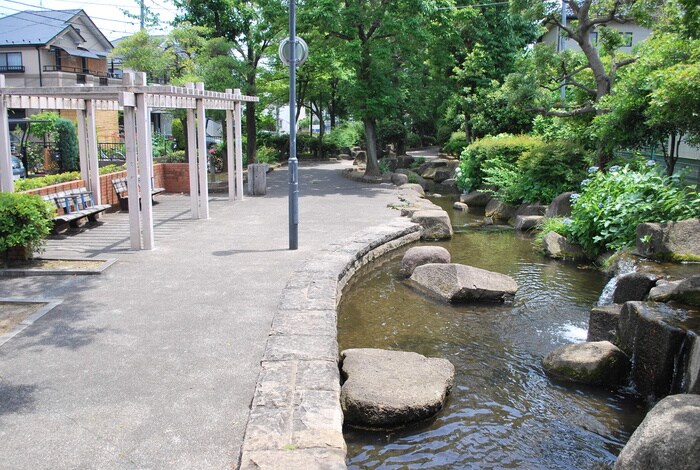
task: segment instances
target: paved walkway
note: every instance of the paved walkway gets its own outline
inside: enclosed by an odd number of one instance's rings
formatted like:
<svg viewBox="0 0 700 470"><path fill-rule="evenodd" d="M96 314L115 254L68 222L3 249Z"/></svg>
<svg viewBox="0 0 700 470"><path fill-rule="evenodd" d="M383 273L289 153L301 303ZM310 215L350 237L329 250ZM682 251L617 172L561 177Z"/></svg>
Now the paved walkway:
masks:
<svg viewBox="0 0 700 470"><path fill-rule="evenodd" d="M344 179L339 172L347 163L303 165L300 171L300 222L298 251L288 251L287 170L277 170L268 175L268 196L235 202L214 195L210 202L210 220L190 220L187 196L164 195L154 207L156 250L129 252L127 216L120 213L104 215L101 226L49 243L44 257L118 258L118 262L100 276L55 276L0 279L0 297L35 297L63 299L60 305L0 348L0 469L230 469L236 466L270 323L287 280L321 246L345 238L361 229L386 222L398 215L386 206L395 200L395 188L385 185L363 185Z"/></svg>

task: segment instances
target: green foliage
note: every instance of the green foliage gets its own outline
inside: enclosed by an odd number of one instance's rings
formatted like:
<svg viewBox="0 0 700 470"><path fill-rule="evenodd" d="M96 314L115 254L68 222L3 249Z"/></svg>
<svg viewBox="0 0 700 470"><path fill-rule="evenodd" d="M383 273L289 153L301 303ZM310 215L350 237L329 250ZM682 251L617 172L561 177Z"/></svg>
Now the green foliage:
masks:
<svg viewBox="0 0 700 470"><path fill-rule="evenodd" d="M381 145L393 145L395 150L400 154L404 153L406 145L407 135L407 130L403 122L397 119L389 119L380 121L377 131L378 135L378 140Z"/></svg>
<svg viewBox="0 0 700 470"><path fill-rule="evenodd" d="M520 156L527 150L541 143L539 139L524 135L517 136L505 134L492 137L486 137L471 144L461 153L460 164L457 180L458 187L463 190L471 190L481 186L484 175L482 167L486 165L496 166L497 162L515 164Z"/></svg>
<svg viewBox="0 0 700 470"><path fill-rule="evenodd" d="M390 171L389 163L385 160L383 159L379 161L379 166L381 174L389 173Z"/></svg>
<svg viewBox="0 0 700 470"><path fill-rule="evenodd" d="M32 115L30 120L39 122L33 122L29 128L30 135L41 139L46 138L51 141L55 141L57 131L56 126L56 122L61 119L60 115L56 112L52 111L47 111Z"/></svg>
<svg viewBox="0 0 700 470"><path fill-rule="evenodd" d="M361 122L351 121L343 124L337 127L324 136L324 141L330 144L334 144L339 148L350 148L359 145L364 139L364 129Z"/></svg>
<svg viewBox="0 0 700 470"><path fill-rule="evenodd" d="M99 168L99 174L102 175L119 172L127 170L126 169L126 164L120 164L122 165L115 164L111 164Z"/></svg>
<svg viewBox="0 0 700 470"><path fill-rule="evenodd" d="M21 179L15 181L15 192L20 192L44 187L67 182L80 180L81 176L79 172L69 172L52 175L47 175L42 177Z"/></svg>
<svg viewBox="0 0 700 470"><path fill-rule="evenodd" d="M39 196L27 194L7 193L0 193L0 251L4 251L14 247L27 247L34 251L41 249L44 239L50 232L53 226L54 209L52 205L42 200Z"/></svg>
<svg viewBox="0 0 700 470"><path fill-rule="evenodd" d="M261 163L271 163L276 162L279 155L279 153L275 148L265 146L261 146L257 148L256 162Z"/></svg>
<svg viewBox="0 0 700 470"><path fill-rule="evenodd" d="M183 151L185 150L186 140L184 130L183 121L179 118L175 118L172 122L171 132L176 145L176 149Z"/></svg>
<svg viewBox="0 0 700 470"><path fill-rule="evenodd" d="M72 122L66 119L60 119L55 122L57 141L56 149L61 157L61 166L63 171L73 171L79 169L79 151L76 127Z"/></svg>
<svg viewBox="0 0 700 470"><path fill-rule="evenodd" d="M585 170L588 166L592 156L587 154L581 147L569 141L553 141L534 144L520 155L515 163L511 163L498 160L488 162L483 166L484 178L484 183L498 187L498 199L513 205L524 203L548 203L561 193L577 186L585 176Z"/></svg>
<svg viewBox="0 0 700 470"><path fill-rule="evenodd" d="M186 160L186 151L184 150L176 150L166 155L168 156L165 157L165 162L168 163L184 163Z"/></svg>
<svg viewBox="0 0 700 470"><path fill-rule="evenodd" d="M538 233L535 238L534 242L535 246L542 246L542 242L544 238L548 233L553 232L566 237L567 227L571 222L571 218L555 217L545 217L537 227Z"/></svg>
<svg viewBox="0 0 700 470"><path fill-rule="evenodd" d="M622 167L611 167L607 173L599 172L596 167L591 167L589 179L582 181L580 193L572 196L572 221L566 228L566 237L582 246L594 256L605 250L615 250L634 245L637 225L646 222L665 222L697 217L700 212L700 197L698 193L680 185L674 179L659 175L652 162L636 171L629 165Z"/></svg>
<svg viewBox="0 0 700 470"><path fill-rule="evenodd" d="M407 136L406 142L408 147L409 148L413 149L421 147L423 143L421 138L418 134L413 132L409 132Z"/></svg>
<svg viewBox="0 0 700 470"><path fill-rule="evenodd" d="M447 143L442 147L443 151L452 155L461 155L464 150L468 145L466 137L466 133L462 131L456 131L451 134L450 138Z"/></svg>

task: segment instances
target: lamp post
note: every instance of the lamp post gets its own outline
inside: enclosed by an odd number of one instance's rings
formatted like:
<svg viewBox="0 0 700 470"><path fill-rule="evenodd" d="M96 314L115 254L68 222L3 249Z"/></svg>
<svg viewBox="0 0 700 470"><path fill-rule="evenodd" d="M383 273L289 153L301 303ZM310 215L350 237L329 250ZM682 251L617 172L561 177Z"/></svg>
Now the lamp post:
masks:
<svg viewBox="0 0 700 470"><path fill-rule="evenodd" d="M298 178L298 161L296 153L296 66L303 64L308 55L308 47L304 41L296 36L295 0L289 0L289 24L290 36L280 44L279 55L282 62L290 67L289 90L290 153L288 162L289 178L289 250L298 250L298 231L299 219L298 196L299 191Z"/></svg>

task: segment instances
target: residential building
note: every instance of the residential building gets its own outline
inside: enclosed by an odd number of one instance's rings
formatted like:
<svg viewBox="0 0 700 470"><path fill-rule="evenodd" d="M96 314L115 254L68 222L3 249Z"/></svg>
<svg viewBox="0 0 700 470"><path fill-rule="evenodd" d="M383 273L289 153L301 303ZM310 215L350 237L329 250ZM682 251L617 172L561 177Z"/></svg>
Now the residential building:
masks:
<svg viewBox="0 0 700 470"><path fill-rule="evenodd" d="M107 57L114 47L83 10L43 10L39 11L25 11L0 18L0 73L5 75L7 87L47 87L117 85L122 81L110 77ZM117 112L99 111L97 115L98 140L111 141L119 136ZM42 110L30 109L26 110L13 110L13 117L18 118L28 117ZM75 113L63 111L61 116L71 119L75 119Z"/></svg>
<svg viewBox="0 0 700 470"><path fill-rule="evenodd" d="M626 52L631 52L634 47L648 37L651 33L650 29L639 25L633 22L617 23L619 22L610 22L605 26L619 32L623 37L623 44L619 49ZM557 52L564 50L571 50L580 51L581 49L575 41L563 35L561 29L553 23L546 25L547 31L539 40L546 44L550 44L556 47ZM597 45L599 32L596 28L590 34L592 44ZM571 16L568 21L575 21L577 17Z"/></svg>

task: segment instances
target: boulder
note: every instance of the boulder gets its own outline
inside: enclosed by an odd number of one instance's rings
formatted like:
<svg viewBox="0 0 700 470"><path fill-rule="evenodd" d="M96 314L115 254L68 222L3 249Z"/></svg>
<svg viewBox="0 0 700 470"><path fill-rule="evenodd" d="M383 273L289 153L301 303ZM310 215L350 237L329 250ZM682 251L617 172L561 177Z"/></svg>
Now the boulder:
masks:
<svg viewBox="0 0 700 470"><path fill-rule="evenodd" d="M700 306L700 275L695 275L679 283L672 294L672 298L677 301L689 305Z"/></svg>
<svg viewBox="0 0 700 470"><path fill-rule="evenodd" d="M412 183L408 183L403 185L398 189L405 190L410 190L416 193L421 197L425 197L425 193L423 187L418 184Z"/></svg>
<svg viewBox="0 0 700 470"><path fill-rule="evenodd" d="M490 192L472 191L472 192L465 194L460 195L460 201L470 206L481 207L485 207L493 197Z"/></svg>
<svg viewBox="0 0 700 470"><path fill-rule="evenodd" d="M415 247L411 247L404 255L401 262L400 274L406 277L410 277L417 266L432 263L451 263L451 256L448 250L439 246L417 246Z"/></svg>
<svg viewBox="0 0 700 470"><path fill-rule="evenodd" d="M571 197L573 194L573 192L564 192L555 198L550 204L547 209L545 213L545 217L551 218L552 217L567 217L571 215Z"/></svg>
<svg viewBox="0 0 700 470"><path fill-rule="evenodd" d="M620 454L614 466L614 470L658 469L671 470L680 470L697 469L700 464L700 402L700 396L691 394L669 396L660 401L648 414L632 435Z"/></svg>
<svg viewBox="0 0 700 470"><path fill-rule="evenodd" d="M622 305L610 305L608 306L596 307L592 309L589 315L589 319L587 341L591 342L600 341L605 341L616 342L617 336L617 327Z"/></svg>
<svg viewBox="0 0 700 470"><path fill-rule="evenodd" d="M401 208L401 217L407 217L412 218L416 212L421 211L426 211L430 210L437 211L443 211L441 207L437 205L426 199L423 199L408 205Z"/></svg>
<svg viewBox="0 0 700 470"><path fill-rule="evenodd" d="M341 352L341 371L344 382L341 389L340 400L345 422L352 426L375 429L393 429L431 418L442 409L454 383L454 367L448 360L439 358L429 358L413 352L393 351L374 349L349 349Z"/></svg>
<svg viewBox="0 0 700 470"><path fill-rule="evenodd" d="M498 200L493 197L487 204L485 208L485 216L490 217L496 222L503 221L501 222L506 222L510 219L515 216L516 207L515 207Z"/></svg>
<svg viewBox="0 0 700 470"><path fill-rule="evenodd" d="M681 363L681 355L687 332L676 324L678 318L683 316L683 312L674 309L665 304L632 301L625 303L622 308L618 324L619 347L630 357L634 358L631 374L631 378L637 390L650 404L666 396L680 390L680 380L684 374L678 372L676 365Z"/></svg>
<svg viewBox="0 0 700 470"><path fill-rule="evenodd" d="M643 223L638 226L636 232L636 249L640 255L657 259L664 259L694 261L700 261L700 217L677 222L659 223Z"/></svg>
<svg viewBox="0 0 700 470"><path fill-rule="evenodd" d="M528 231L536 228L541 223L544 218L543 216L533 215L517 215L515 221L515 229L519 231Z"/></svg>
<svg viewBox="0 0 700 470"><path fill-rule="evenodd" d="M453 209L465 212L469 210L469 208L467 204L460 202L455 202L453 205Z"/></svg>
<svg viewBox="0 0 700 470"><path fill-rule="evenodd" d="M458 264L426 264L415 268L410 280L417 286L442 300L453 303L486 301L487 302L500 302L513 299L518 287L517 283L509 276L469 266Z"/></svg>
<svg viewBox="0 0 700 470"><path fill-rule="evenodd" d="M355 154L355 159L354 157L353 165L365 165L367 161L367 159L366 152L361 150L362 151L357 151Z"/></svg>
<svg viewBox="0 0 700 470"><path fill-rule="evenodd" d="M674 293L679 284L683 281L682 280L674 281L658 280L656 284L649 292L648 296L648 300L658 302L665 302L671 300Z"/></svg>
<svg viewBox="0 0 700 470"><path fill-rule="evenodd" d="M450 178L452 178L453 172L454 171L448 168L439 168L437 169L436 169L433 177L433 181L436 183L441 183Z"/></svg>
<svg viewBox="0 0 700 470"><path fill-rule="evenodd" d="M520 215L527 216L544 216L547 210L548 206L536 204L521 204L517 209L515 214L516 216Z"/></svg>
<svg viewBox="0 0 700 470"><path fill-rule="evenodd" d="M409 155L400 155L396 157L397 161L397 168L411 168L415 161L415 158Z"/></svg>
<svg viewBox="0 0 700 470"><path fill-rule="evenodd" d="M587 256L583 249L579 246L571 243L564 237L558 233L551 231L543 239L543 249L546 255L552 258L562 259L586 260Z"/></svg>
<svg viewBox="0 0 700 470"><path fill-rule="evenodd" d="M628 301L640 300L644 300L652 288L656 283L656 276L648 273L632 272L617 277L617 284L613 296L613 303L622 304Z"/></svg>
<svg viewBox="0 0 700 470"><path fill-rule="evenodd" d="M548 354L543 360L543 367L548 374L556 378L583 384L615 387L625 382L629 369L629 360L623 351L608 341L598 341L567 345L558 348Z"/></svg>
<svg viewBox="0 0 700 470"><path fill-rule="evenodd" d="M460 191L457 185L456 179L452 178L448 178L440 183L434 183L430 186L430 190L434 192L440 192L446 194L458 194Z"/></svg>
<svg viewBox="0 0 700 470"><path fill-rule="evenodd" d="M413 213L410 221L421 225L421 240L437 240L450 239L453 234L453 230L449 216L445 210L419 210Z"/></svg>
<svg viewBox="0 0 700 470"><path fill-rule="evenodd" d="M402 186L406 184L409 184L409 180L407 175L396 173L392 173L391 176L391 182L397 186Z"/></svg>

